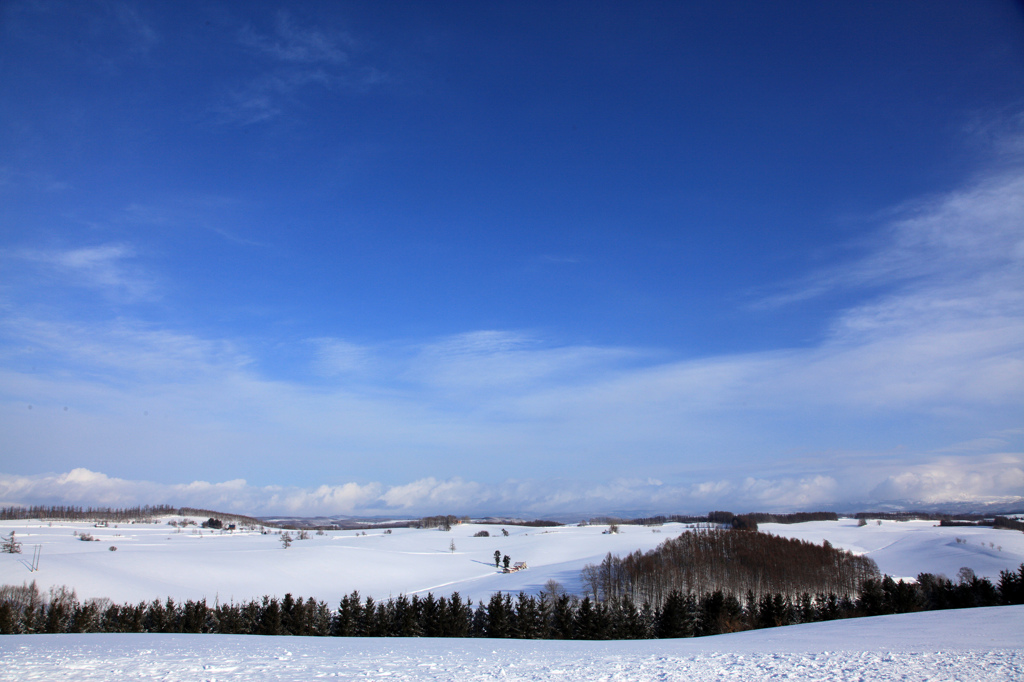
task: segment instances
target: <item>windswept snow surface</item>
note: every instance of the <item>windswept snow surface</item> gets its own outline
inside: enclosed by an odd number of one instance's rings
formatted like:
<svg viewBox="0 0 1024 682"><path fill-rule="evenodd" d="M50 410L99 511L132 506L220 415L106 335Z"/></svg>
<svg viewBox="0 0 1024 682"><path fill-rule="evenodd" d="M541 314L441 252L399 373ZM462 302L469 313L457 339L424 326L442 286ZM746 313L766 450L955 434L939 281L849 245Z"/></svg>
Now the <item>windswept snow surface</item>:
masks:
<svg viewBox="0 0 1024 682"><path fill-rule="evenodd" d="M0 534L5 536L13 530L23 545L21 555L0 554L0 584L20 584L34 580L42 591L63 584L75 589L80 600L106 597L123 604L172 597L176 600L246 601L268 595L314 597L335 607L342 596L354 590L377 599L431 591L438 597L457 591L465 598L483 601L496 591L537 593L553 578L571 592L581 593L580 570L588 563L599 563L608 552L619 555L652 548L687 529L679 523L654 528L622 525L619 534L605 534L607 526L536 528L507 526L509 537L502 536L500 525L459 524L449 532L416 529L368 530L366 536L353 531L331 531L296 541L285 551L278 535L243 531L231 533L189 527L179 531L164 520L151 524L119 524L97 529L92 524L27 521L0 521ZM943 573L954 579L960 567L969 566L980 576L996 578L1002 569L1016 570L1024 560L1024 533L987 528L937 527L931 522L886 522L858 527L855 519L787 525L763 524L763 531L820 542L826 538L834 545L873 557L883 572L898 577L913 577L922 572ZM505 575L494 569L494 551L528 563L528 570ZM39 571L29 571L36 545L40 551ZM99 541L81 542L76 534L89 533ZM475 538L473 534L486 529L493 537Z"/></svg>
<svg viewBox="0 0 1024 682"><path fill-rule="evenodd" d="M13 682L116 680L307 681L319 679L453 680L466 681L494 679L543 681L647 680L845 680L1016 681L1024 679L1024 605L889 616L803 625L695 639L593 642L467 639L368 639L190 635L27 635L0 637L0 680Z"/></svg>

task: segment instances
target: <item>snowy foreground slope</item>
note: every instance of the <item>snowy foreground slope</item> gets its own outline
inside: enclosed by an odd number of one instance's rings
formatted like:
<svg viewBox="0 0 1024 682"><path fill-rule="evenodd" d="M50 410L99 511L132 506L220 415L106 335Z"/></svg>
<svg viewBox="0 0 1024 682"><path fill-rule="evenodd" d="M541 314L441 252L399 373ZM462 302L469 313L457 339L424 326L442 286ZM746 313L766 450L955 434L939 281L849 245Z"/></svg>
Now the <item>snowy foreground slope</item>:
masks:
<svg viewBox="0 0 1024 682"><path fill-rule="evenodd" d="M150 524L124 524L96 529L92 524L27 521L0 521L0 534L5 536L13 530L23 545L23 554L0 554L0 584L21 584L35 580L42 591L63 584L75 589L80 600L106 597L123 604L172 597L177 601L206 599L210 603L258 599L264 595L313 597L336 607L341 597L355 590L378 599L404 594L450 595L454 591L475 601L486 600L495 591L538 593L549 579L557 579L569 592L581 593L580 570L588 563L599 563L609 552L620 555L650 549L687 529L681 524L666 524L662 527L622 526L619 534L603 534L607 526L536 528L507 526L509 537L502 536L500 526L460 524L448 532L415 529L369 530L365 536L354 531L330 531L295 542L284 550L279 535L174 528L166 521ZM971 567L977 575L997 580L1000 570L1016 570L1024 561L1024 533L986 528L939 527L928 521L870 523L860 528L854 519L789 525L763 524L762 531L831 544L875 559L881 571L897 577L912 577L922 572L942 573L955 580L959 567ZM494 551L530 565L526 571L504 575L494 568ZM36 546L40 550L39 571L29 571ZM83 542L77 538L83 531L99 541ZM472 537L483 529L498 537Z"/></svg>
<svg viewBox="0 0 1024 682"><path fill-rule="evenodd" d="M0 637L0 680L12 682L114 680L275 680L303 682L319 679L454 680L560 680L565 682L603 680L861 680L951 680L1006 681L1024 679L1024 605L908 614L809 624L693 639L607 642L463 639L369 639L191 635L24 635Z"/></svg>

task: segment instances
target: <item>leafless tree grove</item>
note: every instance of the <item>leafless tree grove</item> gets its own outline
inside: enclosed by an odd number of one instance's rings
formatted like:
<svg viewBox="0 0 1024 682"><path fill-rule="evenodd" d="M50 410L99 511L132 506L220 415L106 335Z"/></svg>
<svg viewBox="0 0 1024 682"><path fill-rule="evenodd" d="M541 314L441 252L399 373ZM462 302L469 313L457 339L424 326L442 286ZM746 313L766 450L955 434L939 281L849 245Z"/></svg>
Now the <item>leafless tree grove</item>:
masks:
<svg viewBox="0 0 1024 682"><path fill-rule="evenodd" d="M638 551L621 558L610 554L598 565L587 565L583 571L583 581L592 597L601 602L627 596L637 603L647 602L659 608L671 592L702 594L720 591L742 596L752 594L756 599L768 594L779 594L793 597L805 593L856 597L862 581L880 576L877 566L872 559L834 548L826 542L822 545L755 532L712 529L686 532L647 552Z"/></svg>

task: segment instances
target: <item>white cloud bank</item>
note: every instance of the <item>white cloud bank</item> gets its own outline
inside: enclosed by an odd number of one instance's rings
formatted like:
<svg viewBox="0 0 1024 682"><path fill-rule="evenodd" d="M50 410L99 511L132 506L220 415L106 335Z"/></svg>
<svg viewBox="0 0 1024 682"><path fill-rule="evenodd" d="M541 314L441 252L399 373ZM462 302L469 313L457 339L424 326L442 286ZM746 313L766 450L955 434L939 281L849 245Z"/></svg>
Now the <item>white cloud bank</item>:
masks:
<svg viewBox="0 0 1024 682"><path fill-rule="evenodd" d="M448 513L488 514L507 513L536 516L578 513L699 513L725 508L736 512L834 509L853 511L889 504L914 504L930 507L954 503L1011 505L1024 503L1024 455L1002 454L982 458L942 457L911 467L895 466L868 474L841 472L837 477L820 475L801 478L738 478L672 486L653 479L619 479L597 485L563 481L511 480L496 484L485 484L456 478L440 480L431 477L399 485L345 483L305 488L294 486L254 486L241 479L214 483L199 481L172 484L118 479L80 467L63 474L28 476L0 474L0 506L23 506L55 504L120 507L166 504L256 515L410 515Z"/></svg>

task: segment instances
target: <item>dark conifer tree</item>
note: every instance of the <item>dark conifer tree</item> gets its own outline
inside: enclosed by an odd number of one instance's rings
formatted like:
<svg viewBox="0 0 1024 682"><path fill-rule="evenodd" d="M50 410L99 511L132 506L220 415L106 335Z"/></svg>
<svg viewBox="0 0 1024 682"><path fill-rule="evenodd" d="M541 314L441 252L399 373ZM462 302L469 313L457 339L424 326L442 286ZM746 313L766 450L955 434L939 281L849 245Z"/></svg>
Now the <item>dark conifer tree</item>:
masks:
<svg viewBox="0 0 1024 682"><path fill-rule="evenodd" d="M43 631L50 634L69 632L72 619L79 605L73 591L62 588L55 591L51 589L51 595L46 610Z"/></svg>
<svg viewBox="0 0 1024 682"><path fill-rule="evenodd" d="M573 635L573 626L575 607L574 598L567 594L562 594L555 598L552 610L551 623L551 636L555 639L572 639Z"/></svg>
<svg viewBox="0 0 1024 682"><path fill-rule="evenodd" d="M998 587L1002 603L1007 605L1020 604L1024 603L1024 563L1022 563L1019 570L1015 572L1006 570L1001 571Z"/></svg>
<svg viewBox="0 0 1024 682"><path fill-rule="evenodd" d="M159 600L155 600L147 606L145 621L145 632L158 633L165 631L165 625L167 617L165 608Z"/></svg>
<svg viewBox="0 0 1024 682"><path fill-rule="evenodd" d="M254 601L250 601L240 608L241 627L244 634L257 634L260 629L262 610L260 604Z"/></svg>
<svg viewBox="0 0 1024 682"><path fill-rule="evenodd" d="M14 607L7 601L0 601L0 635L14 634L18 633L16 616Z"/></svg>
<svg viewBox="0 0 1024 682"><path fill-rule="evenodd" d="M777 627L780 617L776 610L776 603L771 594L765 594L759 599L757 607L757 628L766 628Z"/></svg>
<svg viewBox="0 0 1024 682"><path fill-rule="evenodd" d="M368 596L365 601L360 613L360 622L358 629L360 636L378 636L373 634L375 630L376 616L376 603L372 597Z"/></svg>
<svg viewBox="0 0 1024 682"><path fill-rule="evenodd" d="M880 581L874 579L870 579L863 582L861 592L857 601L857 607L861 615L868 616L882 615L886 613L885 602L885 597Z"/></svg>
<svg viewBox="0 0 1024 682"><path fill-rule="evenodd" d="M473 616L472 627L472 635L475 637L488 637L488 608L482 602L478 604Z"/></svg>
<svg viewBox="0 0 1024 682"><path fill-rule="evenodd" d="M818 614L811 596L808 592L801 593L795 606L797 613L798 622L803 623L815 622L818 618Z"/></svg>
<svg viewBox="0 0 1024 682"><path fill-rule="evenodd" d="M352 637L362 634L360 627L363 615L360 595L357 590L341 598L338 609L334 615L331 632L333 636Z"/></svg>
<svg viewBox="0 0 1024 682"><path fill-rule="evenodd" d="M487 615L486 636L490 638L505 638L511 635L510 629L509 616L506 610L502 593L499 592L492 595L487 605L486 612Z"/></svg>
<svg viewBox="0 0 1024 682"><path fill-rule="evenodd" d="M218 604L214 608L219 626L219 632L226 634L249 634L243 631L241 612L241 607L233 604Z"/></svg>
<svg viewBox="0 0 1024 682"><path fill-rule="evenodd" d="M278 635L283 634L281 611L280 605L277 599L264 596L261 612L259 634L266 635Z"/></svg>
<svg viewBox="0 0 1024 682"><path fill-rule="evenodd" d="M391 609L391 619L390 636L411 637L420 635L419 626L419 617L417 612L419 608L419 599L415 594L411 600L403 594L388 602Z"/></svg>
<svg viewBox="0 0 1024 682"><path fill-rule="evenodd" d="M573 639L590 640L600 638L600 629L598 617L595 611L595 605L588 594L580 602L575 614L573 629Z"/></svg>
<svg viewBox="0 0 1024 682"><path fill-rule="evenodd" d="M473 627L473 613L471 601L463 602L458 592L453 592L447 602L447 606L444 610L441 617L443 624L443 637L468 637Z"/></svg>
<svg viewBox="0 0 1024 682"><path fill-rule="evenodd" d="M280 605L281 635L290 635L297 634L296 612L296 603L291 593L286 593Z"/></svg>
<svg viewBox="0 0 1024 682"><path fill-rule="evenodd" d="M207 620L207 607L205 599L197 602L188 600L182 605L181 628L181 632L192 633L204 633Z"/></svg>
<svg viewBox="0 0 1024 682"><path fill-rule="evenodd" d="M419 624L418 628L424 637L438 637L443 636L442 631L443 627L441 605L433 596L431 592L427 596L419 601Z"/></svg>
<svg viewBox="0 0 1024 682"><path fill-rule="evenodd" d="M164 605L165 615L164 628L161 632L168 633L180 633L182 624L181 612L181 608L176 604L172 598L168 597Z"/></svg>
<svg viewBox="0 0 1024 682"><path fill-rule="evenodd" d="M728 615L726 611L726 597L720 589L712 593L706 593L699 599L699 614L697 634L701 636L718 634L729 631L727 623Z"/></svg>
<svg viewBox="0 0 1024 682"><path fill-rule="evenodd" d="M82 633L101 632L102 621L100 615L97 602L90 602L83 604L75 603L73 606L73 611L69 622L67 631L73 633Z"/></svg>
<svg viewBox="0 0 1024 682"><path fill-rule="evenodd" d="M856 613L856 608L854 603L849 596L843 596L839 602L839 618L846 618L855 617Z"/></svg>
<svg viewBox="0 0 1024 682"><path fill-rule="evenodd" d="M669 593L659 613L656 631L659 638L675 638L687 636L687 617L685 611L685 604L683 596L676 589Z"/></svg>
<svg viewBox="0 0 1024 682"><path fill-rule="evenodd" d="M658 615L649 601L645 601L640 611L640 624L642 628L640 638L655 638L657 634Z"/></svg>
<svg viewBox="0 0 1024 682"><path fill-rule="evenodd" d="M840 602L836 593L830 593L827 596L819 597L818 602L819 620L834 620L840 618Z"/></svg>
<svg viewBox="0 0 1024 682"><path fill-rule="evenodd" d="M515 608L515 621L514 636L523 639L536 639L541 637L544 629L544 623L536 599L532 596L527 596L522 590L518 596Z"/></svg>

